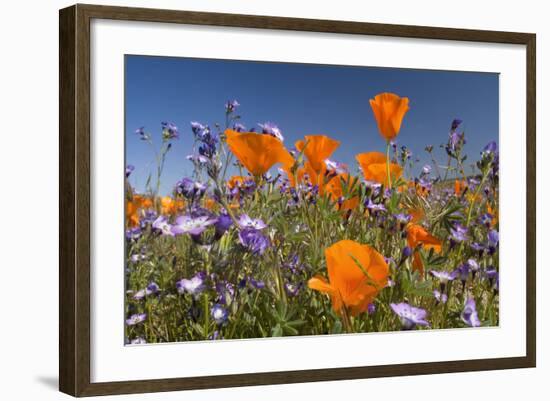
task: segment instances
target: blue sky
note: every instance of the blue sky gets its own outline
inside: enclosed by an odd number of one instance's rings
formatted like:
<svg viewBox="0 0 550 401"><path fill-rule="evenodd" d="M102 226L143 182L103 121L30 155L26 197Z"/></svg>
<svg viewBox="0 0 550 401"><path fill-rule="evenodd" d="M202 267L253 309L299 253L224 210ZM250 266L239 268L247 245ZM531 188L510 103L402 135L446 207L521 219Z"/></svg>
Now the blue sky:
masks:
<svg viewBox="0 0 550 401"><path fill-rule="evenodd" d="M190 121L198 121L213 127L215 123L224 124L225 118L224 105L227 100L237 99L241 105L238 111L242 118L241 123L250 128L267 121L275 122L283 132L287 148L292 148L295 141L308 134L326 134L342 142L340 147L333 155L333 159L346 163L355 171L355 154L370 151L385 151L385 143L379 134L368 100L381 92L392 92L409 98L410 109L404 119L398 139L399 145L407 145L419 159L418 168L429 161L424 149L427 144L433 144L441 165L447 160L439 144L446 142L451 121L455 118L462 119L467 141L465 150L469 161L477 160L481 148L491 140L498 141L498 74L404 69L297 64L139 56L126 56L125 92L126 124L126 163L136 166L130 180L139 192L143 191L149 171L154 171L154 156L149 145L139 140L134 131L142 126L153 135L157 147L160 143L161 121L173 122L179 127L180 139L175 141L167 158L160 193L169 194L177 180L192 174L192 164L184 157L190 153L193 142Z"/></svg>

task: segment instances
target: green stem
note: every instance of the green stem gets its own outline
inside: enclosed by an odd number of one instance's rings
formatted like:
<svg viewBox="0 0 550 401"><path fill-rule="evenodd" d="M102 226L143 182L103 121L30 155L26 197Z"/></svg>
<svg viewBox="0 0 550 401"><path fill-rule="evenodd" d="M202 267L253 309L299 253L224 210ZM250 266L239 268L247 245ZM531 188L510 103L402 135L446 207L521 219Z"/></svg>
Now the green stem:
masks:
<svg viewBox="0 0 550 401"><path fill-rule="evenodd" d="M208 337L209 329L209 323L210 325L209 318L209 307L208 309L209 304L208 300L208 296L205 294L203 297L203 302L204 322L204 327L203 331L204 333L204 337L207 338Z"/></svg>
<svg viewBox="0 0 550 401"><path fill-rule="evenodd" d="M387 141L386 146L386 171L388 184L388 188L391 188L390 166L390 154L389 156L390 150L390 141Z"/></svg>

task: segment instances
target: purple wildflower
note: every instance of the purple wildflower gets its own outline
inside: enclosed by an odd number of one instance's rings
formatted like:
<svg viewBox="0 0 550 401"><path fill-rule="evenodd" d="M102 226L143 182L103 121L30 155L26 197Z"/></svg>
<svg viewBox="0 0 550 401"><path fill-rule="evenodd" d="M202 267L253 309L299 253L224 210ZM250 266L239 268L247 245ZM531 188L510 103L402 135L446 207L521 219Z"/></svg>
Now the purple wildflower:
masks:
<svg viewBox="0 0 550 401"><path fill-rule="evenodd" d="M136 241L141 237L142 231L140 227L133 227L135 228L130 228L126 230L125 235L126 233L126 239L132 241Z"/></svg>
<svg viewBox="0 0 550 401"><path fill-rule="evenodd" d="M185 234L185 233L196 236L201 234L203 232L210 226L214 224L217 220L216 218L208 215L193 216L189 215L183 215L176 218L175 224L171 227L171 232L175 235Z"/></svg>
<svg viewBox="0 0 550 401"><path fill-rule="evenodd" d="M216 230L216 234L219 238L220 237L233 225L233 221L229 215L225 213L221 213L218 217L214 225Z"/></svg>
<svg viewBox="0 0 550 401"><path fill-rule="evenodd" d="M195 121L193 121L189 124L191 124L191 128L193 133L195 137L199 137L203 131L207 129L207 127L200 123Z"/></svg>
<svg viewBox="0 0 550 401"><path fill-rule="evenodd" d="M423 309L411 306L407 303L403 302L398 304L391 303L390 306L395 314L400 318L402 325L403 330L410 330L414 328L418 325L423 326L428 326L429 324L426 320L427 311Z"/></svg>
<svg viewBox="0 0 550 401"><path fill-rule="evenodd" d="M151 282L145 289L140 290L134 294L133 298L136 300L140 300L149 295L155 294L159 291L159 287L155 282Z"/></svg>
<svg viewBox="0 0 550 401"><path fill-rule="evenodd" d="M328 171L331 174L337 175L347 173L348 169L346 165L342 163L328 159L324 161Z"/></svg>
<svg viewBox="0 0 550 401"><path fill-rule="evenodd" d="M270 244L269 240L261 231L251 228L244 228L239 233L239 240L241 244L251 252L258 255L262 255L269 246Z"/></svg>
<svg viewBox="0 0 550 401"><path fill-rule="evenodd" d="M190 279L182 279L176 283L177 292L181 294L188 293L194 296L199 295L205 288L205 280L206 276L203 272L199 272Z"/></svg>
<svg viewBox="0 0 550 401"><path fill-rule="evenodd" d="M176 183L176 192L180 194L189 199L198 199L202 197L206 191L207 187L205 184L195 181L187 177L185 177Z"/></svg>
<svg viewBox="0 0 550 401"><path fill-rule="evenodd" d="M186 159L192 161L193 163L200 164L205 164L209 163L210 160L207 157L200 154L191 154L186 156Z"/></svg>
<svg viewBox="0 0 550 401"><path fill-rule="evenodd" d="M408 214L398 213L400 214L395 214L394 217L398 223L401 230L403 230L408 223L409 223L412 218L412 216Z"/></svg>
<svg viewBox="0 0 550 401"><path fill-rule="evenodd" d="M466 263L459 265L455 270L463 285L463 288L468 279L470 271L469 265Z"/></svg>
<svg viewBox="0 0 550 401"><path fill-rule="evenodd" d="M173 236L174 234L172 231L173 226L172 225L168 223L168 218L164 216L160 215L152 224L152 229L158 232L159 232L163 235Z"/></svg>
<svg viewBox="0 0 550 401"><path fill-rule="evenodd" d="M126 178L128 178L134 170L136 168L132 165L127 165L125 170L125 174Z"/></svg>
<svg viewBox="0 0 550 401"><path fill-rule="evenodd" d="M233 130L237 132L244 132L246 131L246 127L243 124L239 123L235 123L233 126Z"/></svg>
<svg viewBox="0 0 550 401"><path fill-rule="evenodd" d="M126 318L126 323L129 327L130 326L136 325L146 320L147 316L146 312L141 314L135 314L131 315L127 320Z"/></svg>
<svg viewBox="0 0 550 401"><path fill-rule="evenodd" d="M451 239L455 241L456 242L462 242L467 240L468 238L468 229L460 224L458 223L450 230L451 234Z"/></svg>
<svg viewBox="0 0 550 401"><path fill-rule="evenodd" d="M456 131L456 130L462 122L462 120L457 118L456 118L452 121L451 128L451 132Z"/></svg>
<svg viewBox="0 0 550 401"><path fill-rule="evenodd" d="M281 141L281 142L285 140L278 126L271 122L266 122L262 124L259 123L258 126L262 129L262 133L270 135L275 137Z"/></svg>
<svg viewBox="0 0 550 401"><path fill-rule="evenodd" d="M369 198L366 203L365 206L369 211L374 212L381 212L386 210L385 206L381 203L377 204L373 203L371 199Z"/></svg>
<svg viewBox="0 0 550 401"><path fill-rule="evenodd" d="M498 231L494 230L490 230L487 235L489 245L495 247L498 245L499 241L499 235Z"/></svg>
<svg viewBox="0 0 550 401"><path fill-rule="evenodd" d="M481 153L482 157L486 157L492 155L493 155L499 150L495 141L491 141L484 147Z"/></svg>
<svg viewBox="0 0 550 401"><path fill-rule="evenodd" d="M227 321L228 317L228 313L227 311L223 306L219 304L215 304L211 309L211 315L216 324L221 325L225 323Z"/></svg>
<svg viewBox="0 0 550 401"><path fill-rule="evenodd" d="M369 303L367 307L367 312L369 315L375 313L376 311L376 305L373 303Z"/></svg>
<svg viewBox="0 0 550 401"><path fill-rule="evenodd" d="M240 106L240 103L236 100L230 100L232 101L227 101L225 104L226 113L228 114L233 112L237 109L236 108Z"/></svg>
<svg viewBox="0 0 550 401"><path fill-rule="evenodd" d="M499 277L499 273L494 267L490 266L485 271L485 275L488 280L491 287L495 284L495 288L498 292Z"/></svg>
<svg viewBox="0 0 550 401"><path fill-rule="evenodd" d="M469 270L473 272L477 272L479 270L479 266L478 262L474 259L471 258L467 260L467 264L469 268Z"/></svg>
<svg viewBox="0 0 550 401"><path fill-rule="evenodd" d="M493 217L493 215L489 213L483 213L479 218L480 225L481 224L487 226L485 227L490 227Z"/></svg>
<svg viewBox="0 0 550 401"><path fill-rule="evenodd" d="M261 280L256 280L252 278L249 278L249 282L252 287L256 289L261 289L265 288L265 282Z"/></svg>
<svg viewBox="0 0 550 401"><path fill-rule="evenodd" d="M291 297L292 297L296 296L299 292L301 288L301 284L285 283L285 290L287 294Z"/></svg>
<svg viewBox="0 0 550 401"><path fill-rule="evenodd" d="M146 141L150 140L150 135L148 134L144 131L144 127L141 127L135 130L135 134L139 136L140 138L140 140Z"/></svg>
<svg viewBox="0 0 550 401"><path fill-rule="evenodd" d="M163 122L161 123L162 131L163 140L176 139L180 136L179 135L178 127L174 124L170 122Z"/></svg>
<svg viewBox="0 0 550 401"><path fill-rule="evenodd" d="M213 334L208 337L209 340L216 340L221 339L223 338L218 330L215 330Z"/></svg>
<svg viewBox="0 0 550 401"><path fill-rule="evenodd" d="M437 278L441 283L446 283L450 281L452 281L457 277L458 273L455 271L451 272L443 271L439 271L431 270L430 273L433 277Z"/></svg>
<svg viewBox="0 0 550 401"><path fill-rule="evenodd" d="M251 228L256 230L260 230L265 228L268 226L260 219L254 219L250 218L247 214L243 214L239 217L238 222L240 227L243 228Z"/></svg>
<svg viewBox="0 0 550 401"><path fill-rule="evenodd" d="M474 298L469 298L467 301L461 314L461 318L464 323L471 327L477 327L482 326L478 316L476 308L476 304Z"/></svg>
<svg viewBox="0 0 550 401"><path fill-rule="evenodd" d="M147 258L146 255L142 254L134 254L130 256L130 260L131 262L136 263Z"/></svg>
<svg viewBox="0 0 550 401"><path fill-rule="evenodd" d="M478 252L479 257L481 258L485 249L486 248L482 245L476 242L472 242L474 243L470 244L471 249L477 252Z"/></svg>
<svg viewBox="0 0 550 401"><path fill-rule="evenodd" d="M433 294L438 304L439 303L446 303L448 299L448 297L446 294L441 292L437 290L435 290L434 289Z"/></svg>

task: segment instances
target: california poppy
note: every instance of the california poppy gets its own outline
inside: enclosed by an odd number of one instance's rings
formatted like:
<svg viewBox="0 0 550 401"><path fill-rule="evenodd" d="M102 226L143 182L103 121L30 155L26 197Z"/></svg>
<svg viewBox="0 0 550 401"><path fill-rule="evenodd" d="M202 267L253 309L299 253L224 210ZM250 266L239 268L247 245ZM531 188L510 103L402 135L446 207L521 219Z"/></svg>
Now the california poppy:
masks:
<svg viewBox="0 0 550 401"><path fill-rule="evenodd" d="M494 227L497 224L498 220L498 209L494 210L487 202L487 212L492 216L491 225L492 226Z"/></svg>
<svg viewBox="0 0 550 401"><path fill-rule="evenodd" d="M382 255L368 245L364 245L351 240L342 240L325 249L325 254L329 281L319 275L307 281L309 288L329 294L335 312L342 314L344 306L350 315L355 316L365 311L370 303L387 284L389 268Z"/></svg>
<svg viewBox="0 0 550 401"><path fill-rule="evenodd" d="M418 250L415 249L419 246L427 250L432 249L437 253L441 252L442 245L442 241L432 235L422 226L415 224L409 224L407 228L407 242L409 247L414 250L413 259L413 269L419 271L422 276L424 272L424 266Z"/></svg>
<svg viewBox="0 0 550 401"><path fill-rule="evenodd" d="M455 194L457 197L462 195L467 187L467 183L464 181L455 180L454 185L454 190Z"/></svg>
<svg viewBox="0 0 550 401"><path fill-rule="evenodd" d="M361 167L364 176L366 180L376 182L381 184L385 184L388 182L387 171L387 160L385 154L378 152L368 152L356 155L356 159ZM395 163L389 163L389 168L391 180L394 181L400 177L402 173L402 167Z"/></svg>
<svg viewBox="0 0 550 401"><path fill-rule="evenodd" d="M306 173L312 185L317 185L321 194L324 192L324 178L327 168L325 160L329 158L341 143L325 135L306 135L303 140L295 142L296 149L304 154L307 160L302 168L298 169L296 175L299 183L303 180ZM289 170L286 171L292 186L296 186L295 178Z"/></svg>
<svg viewBox="0 0 550 401"><path fill-rule="evenodd" d="M304 140L300 140L295 143L296 148L305 155L312 169L318 173L320 173L326 169L325 160L329 158L332 154L339 146L340 142L325 135L306 135Z"/></svg>
<svg viewBox="0 0 550 401"><path fill-rule="evenodd" d="M211 211L214 210L216 210L218 206L218 202L214 199L210 197L208 197L203 200L203 202L204 208Z"/></svg>
<svg viewBox="0 0 550 401"><path fill-rule="evenodd" d="M126 215L127 225L130 227L135 227L139 225L140 217L139 213L140 209L146 209L151 208L153 204L152 200L141 195L133 195L132 199L127 202L126 209Z"/></svg>
<svg viewBox="0 0 550 401"><path fill-rule="evenodd" d="M139 225L140 218L139 217L139 204L136 202L132 201L128 201L126 207L126 215L127 225L130 227L135 227Z"/></svg>
<svg viewBox="0 0 550 401"><path fill-rule="evenodd" d="M418 207L416 208L411 208L408 210L408 214L411 215L411 223L415 224L420 222L425 216L424 210L422 208Z"/></svg>
<svg viewBox="0 0 550 401"><path fill-rule="evenodd" d="M339 202L344 195L344 190L343 183L349 188L353 187L357 180L355 177L352 177L348 174L339 174L331 179L325 186L325 192L330 195L331 200L335 202ZM338 204L338 209L346 211L355 209L359 203L359 196L355 196L348 199L343 200L342 204Z"/></svg>
<svg viewBox="0 0 550 401"><path fill-rule="evenodd" d="M281 141L271 135L254 133L240 133L229 129L225 131L227 143L230 149L237 158L245 167L251 173L255 176L260 176L265 173L276 163L281 163L285 166L289 166L293 164L294 160Z"/></svg>
<svg viewBox="0 0 550 401"><path fill-rule="evenodd" d="M376 95L374 99L370 99L370 104L376 120L380 134L387 141L394 139L398 134L400 130L403 118L406 113L409 109L409 99L405 97L402 98L395 94L391 93L382 93L377 95Z"/></svg>
<svg viewBox="0 0 550 401"><path fill-rule="evenodd" d="M161 214L166 215L174 215L185 207L184 202L183 200L179 199L174 199L168 196L167 196L160 198L161 210Z"/></svg>
<svg viewBox="0 0 550 401"><path fill-rule="evenodd" d="M226 186L230 189L238 188L243 186L246 179L251 179L251 178L244 176L233 176L227 181Z"/></svg>

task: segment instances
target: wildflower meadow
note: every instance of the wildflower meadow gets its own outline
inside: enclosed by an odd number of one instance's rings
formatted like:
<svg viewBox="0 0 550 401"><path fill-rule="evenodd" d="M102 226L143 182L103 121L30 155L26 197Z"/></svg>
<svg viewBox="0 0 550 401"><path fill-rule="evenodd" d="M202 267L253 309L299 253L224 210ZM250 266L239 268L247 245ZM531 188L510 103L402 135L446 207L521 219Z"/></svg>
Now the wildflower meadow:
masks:
<svg viewBox="0 0 550 401"><path fill-rule="evenodd" d="M375 120L378 130L363 133L380 144L375 148L362 147L360 137L353 146L354 160L345 164L332 157L337 148L350 146L331 133L307 134L291 144L277 124L269 122L246 128L241 122L248 106L235 100L220 102L219 121L195 122L182 129L169 122L160 122L158 128L138 127L131 139L150 145L151 161L145 186L139 190L130 184L136 166L127 165L125 191L125 335L128 344L397 331L484 327L499 325L499 156L496 138L477 151L475 160L463 152L468 137L459 118L450 121L438 144L425 144L424 159L430 161L420 166L405 143L422 140L422 136L401 138L399 133L407 123L407 114L416 104L405 93L382 92L364 95L365 117ZM168 159L186 158L193 172L173 183L170 194L160 192ZM184 136L193 138L192 152L184 155L173 152L173 144Z"/></svg>

